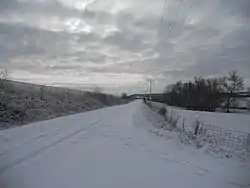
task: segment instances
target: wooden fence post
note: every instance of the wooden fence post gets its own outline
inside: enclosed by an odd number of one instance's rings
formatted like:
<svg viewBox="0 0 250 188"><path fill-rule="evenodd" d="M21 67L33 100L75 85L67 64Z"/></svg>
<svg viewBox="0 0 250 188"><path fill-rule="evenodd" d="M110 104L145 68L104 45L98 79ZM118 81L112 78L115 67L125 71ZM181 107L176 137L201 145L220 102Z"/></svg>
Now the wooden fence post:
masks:
<svg viewBox="0 0 250 188"><path fill-rule="evenodd" d="M184 133L185 129L185 118L183 118L182 125L182 130Z"/></svg>
<svg viewBox="0 0 250 188"><path fill-rule="evenodd" d="M200 124L198 120L197 119L196 124L194 132L194 135L197 136L198 134L199 126Z"/></svg>

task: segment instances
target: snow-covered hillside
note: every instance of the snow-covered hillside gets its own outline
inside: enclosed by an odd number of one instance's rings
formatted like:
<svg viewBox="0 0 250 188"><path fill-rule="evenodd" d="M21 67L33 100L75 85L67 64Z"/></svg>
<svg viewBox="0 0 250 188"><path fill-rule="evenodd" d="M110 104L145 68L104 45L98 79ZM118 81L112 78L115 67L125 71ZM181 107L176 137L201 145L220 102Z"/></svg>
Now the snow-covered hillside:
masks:
<svg viewBox="0 0 250 188"><path fill-rule="evenodd" d="M32 122L44 120L66 115L87 111L105 107L113 105L121 104L125 102L121 98L110 95L99 93L87 92L76 90L46 86L37 85L31 84L12 81L8 81L6 87L2 90L0 90L0 127L5 128L11 125L20 125Z"/></svg>
<svg viewBox="0 0 250 188"><path fill-rule="evenodd" d="M145 105L140 101L137 101L124 105L112 107L56 119L7 130L0 131L0 187L15 188L76 188L80 187L97 188L136 188L141 187L145 188L160 187L189 188L239 188L237 187L246 188L250 187L250 183L249 179L250 169L249 164L239 161L234 158L216 158L201 151L194 148L185 146L171 135L167 138L160 137L151 131L155 129L145 116L144 111Z"/></svg>

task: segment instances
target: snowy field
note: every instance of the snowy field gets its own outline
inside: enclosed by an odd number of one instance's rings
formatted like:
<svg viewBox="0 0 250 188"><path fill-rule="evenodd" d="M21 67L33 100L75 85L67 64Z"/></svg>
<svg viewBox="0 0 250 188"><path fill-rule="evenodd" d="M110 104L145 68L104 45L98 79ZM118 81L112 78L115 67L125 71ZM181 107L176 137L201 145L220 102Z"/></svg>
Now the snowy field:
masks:
<svg viewBox="0 0 250 188"><path fill-rule="evenodd" d="M98 110L70 116L32 124L26 126L0 131L0 187L7 188L78 188L82 187L93 188L151 188L155 187L188 188L250 188L250 167L249 163L232 158L219 158L205 153L201 150L183 145L174 135L169 133L169 137L161 137L152 132L159 130L150 123L147 116L151 116L149 111L145 114L145 105L140 100L124 105L106 108Z"/></svg>
<svg viewBox="0 0 250 188"><path fill-rule="evenodd" d="M159 108L163 106L165 107L171 111L175 114L181 116L179 117L185 118L186 121L191 122L195 122L197 118L200 122L201 122L206 124L220 127L225 129L229 129L234 131L246 133L250 133L250 114L231 113L211 112L198 111L186 110L179 108L175 107L171 107L161 103L157 103L155 102L153 104L155 105Z"/></svg>

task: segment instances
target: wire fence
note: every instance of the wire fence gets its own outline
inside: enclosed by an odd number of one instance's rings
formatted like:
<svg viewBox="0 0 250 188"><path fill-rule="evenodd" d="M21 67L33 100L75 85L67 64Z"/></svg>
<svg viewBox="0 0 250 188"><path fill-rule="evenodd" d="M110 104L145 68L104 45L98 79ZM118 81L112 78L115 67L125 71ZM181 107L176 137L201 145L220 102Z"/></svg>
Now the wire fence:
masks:
<svg viewBox="0 0 250 188"><path fill-rule="evenodd" d="M9 80L7 85L6 88L8 90L12 90L12 89L16 91L22 92L22 91L26 92L30 92L34 94L39 95L41 99L45 99L48 94L50 95L50 94L63 97L64 96L76 96L81 97L79 96L84 96L88 91L76 90L77 89L58 87L48 86L42 85L38 85L12 81ZM90 93L92 91L90 90L89 90Z"/></svg>
<svg viewBox="0 0 250 188"><path fill-rule="evenodd" d="M197 122L186 121L183 118L182 122L178 122L178 126L184 128L184 131L194 132L192 133L195 134L195 130L197 130L197 135L202 135L207 137L209 142L215 144L233 149L234 150L245 150L245 149L249 150L250 142L250 133L246 133L233 130L227 129L212 125L206 124L201 123L197 121Z"/></svg>
<svg viewBox="0 0 250 188"><path fill-rule="evenodd" d="M174 130L187 133L188 135L192 135L195 137L204 137L207 142L221 146L223 146L225 150L242 151L246 151L250 152L250 133L248 132L242 132L230 129L223 128L218 126L214 125L207 124L194 119L195 120L186 119L175 113L171 112L171 114L165 114L165 119L167 121L171 118L173 123L175 123L174 128L175 126ZM148 106L154 111L158 113L162 107L161 105L150 103ZM167 116L171 116L172 117L166 117Z"/></svg>

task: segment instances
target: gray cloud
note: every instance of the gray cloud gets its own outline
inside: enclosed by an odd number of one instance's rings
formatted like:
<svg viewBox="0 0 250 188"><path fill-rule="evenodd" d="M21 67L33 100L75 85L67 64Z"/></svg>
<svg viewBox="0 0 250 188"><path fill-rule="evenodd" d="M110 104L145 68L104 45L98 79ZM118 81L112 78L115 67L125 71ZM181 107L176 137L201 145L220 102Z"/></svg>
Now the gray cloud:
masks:
<svg viewBox="0 0 250 188"><path fill-rule="evenodd" d="M144 92L146 80L149 76L155 79L155 91L163 90L164 85L182 79L190 79L195 76L216 76L224 74L233 69L238 70L241 75L250 81L250 34L249 14L250 4L249 0L213 0L209 1L203 0L168 0L162 17L163 6L164 0L140 0L136 1L132 0L104 0L36 0L32 1L24 0L0 0L0 65L8 65L10 77L19 80L49 84L52 79L55 80L51 84L83 88L87 88L98 85L114 92L120 92L124 90Z"/></svg>

